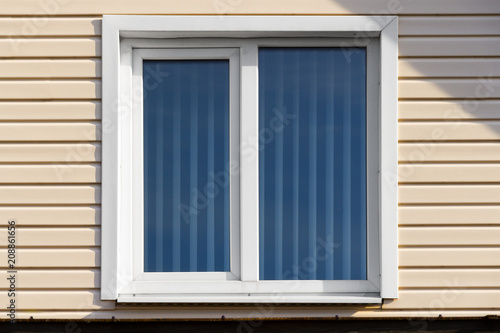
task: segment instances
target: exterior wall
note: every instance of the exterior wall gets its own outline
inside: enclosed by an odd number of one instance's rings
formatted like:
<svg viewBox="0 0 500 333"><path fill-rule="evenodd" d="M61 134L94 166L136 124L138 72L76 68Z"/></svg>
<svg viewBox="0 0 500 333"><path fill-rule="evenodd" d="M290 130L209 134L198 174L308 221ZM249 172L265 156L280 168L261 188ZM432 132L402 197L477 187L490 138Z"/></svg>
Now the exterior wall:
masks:
<svg viewBox="0 0 500 333"><path fill-rule="evenodd" d="M8 305L6 271L7 220L15 218L18 226L17 267L18 271L17 318L115 318L250 317L318 316L391 317L479 316L500 314L500 3L496 0L404 0L373 0L283 0L270 2L262 0L212 0L201 3L194 0L166 3L150 0L136 1L86 0L0 0L0 223L3 227L0 236L1 267L0 276L0 304ZM122 305L100 300L100 249L101 75L101 14L275 14L368 15L399 14L400 31L399 46L399 158L400 162L399 231L400 292L398 300L385 302L382 306L207 306ZM7 319L7 310L2 310L0 319Z"/></svg>

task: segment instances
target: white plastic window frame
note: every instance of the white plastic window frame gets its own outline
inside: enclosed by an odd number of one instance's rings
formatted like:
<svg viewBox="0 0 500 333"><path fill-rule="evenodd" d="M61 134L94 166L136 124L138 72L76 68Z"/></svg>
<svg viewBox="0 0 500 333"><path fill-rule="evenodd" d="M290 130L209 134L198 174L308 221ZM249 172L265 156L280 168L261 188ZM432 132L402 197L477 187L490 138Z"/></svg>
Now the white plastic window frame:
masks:
<svg viewBox="0 0 500 333"><path fill-rule="evenodd" d="M397 298L397 181L397 174L397 17L261 16L235 17L203 16L103 16L103 163L102 190L102 276L101 299L123 302L176 302L289 303L380 303L383 298ZM341 47L367 47L367 94L368 252L368 280L359 281L258 281L258 159L241 161L239 187L231 193L231 212L239 212L239 239L233 236L231 274L189 273L143 273L136 250L142 245L142 187L141 167L134 158L142 148L141 116L142 86L141 76L137 68L138 59L162 53L140 50L154 48L183 53L192 48L239 49L240 75L239 141L258 147L258 46L322 46L327 45ZM238 140L231 135L231 146ZM236 222L238 213L231 217Z"/></svg>

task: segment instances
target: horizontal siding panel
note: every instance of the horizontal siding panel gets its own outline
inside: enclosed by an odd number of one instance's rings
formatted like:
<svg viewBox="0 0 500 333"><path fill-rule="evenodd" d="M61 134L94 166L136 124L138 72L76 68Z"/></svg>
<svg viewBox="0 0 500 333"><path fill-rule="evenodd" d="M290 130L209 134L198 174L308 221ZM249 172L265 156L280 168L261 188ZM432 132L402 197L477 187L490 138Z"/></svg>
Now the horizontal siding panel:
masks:
<svg viewBox="0 0 500 333"><path fill-rule="evenodd" d="M500 269L479 269L403 269L399 270L399 287L408 288L423 288L427 287L438 288L469 287L500 287Z"/></svg>
<svg viewBox="0 0 500 333"><path fill-rule="evenodd" d="M408 320L414 326L413 330L425 330L428 326L430 321L438 319L439 315L449 318L461 319L466 318L478 318L493 315L500 315L500 311L496 309L472 309L464 310L460 309L446 310L439 308L423 310L425 311L368 309L361 307L355 308L342 308L336 307L334 311L331 307L281 307L275 306L272 311L259 312L259 318L272 318L280 320L284 318L296 318L300 320L307 318L329 318L334 319L337 314L339 318L353 319L370 318L377 319L398 318ZM145 310L145 305L141 304L136 306L128 305L125 309L106 311L36 311L36 319L61 320L66 322L77 319L88 320L111 320L113 316L117 320L147 320L158 319L193 320L198 319L205 320L210 319L219 320L223 314L226 319L246 320L256 311L246 308L230 306L222 309L216 307L204 308L202 312L197 308L188 308L184 306L168 307L168 311L161 309L149 307ZM16 319L30 319L33 315L33 311L16 311ZM8 311L1 311L0 316L6 318ZM421 319L423 317L429 318L429 320ZM493 325L496 321L490 321Z"/></svg>
<svg viewBox="0 0 500 333"><path fill-rule="evenodd" d="M500 185L465 185L461 186L457 185L399 185L399 203L406 204L426 204L431 203L436 204L443 203L500 203Z"/></svg>
<svg viewBox="0 0 500 333"><path fill-rule="evenodd" d="M399 40L399 55L406 57L429 56L442 56L446 57L453 56L500 56L500 37L401 37Z"/></svg>
<svg viewBox="0 0 500 333"><path fill-rule="evenodd" d="M474 162L485 161L493 162L500 161L500 143L414 143L400 143L398 146L398 157L400 162L453 162L457 162L461 161L468 162Z"/></svg>
<svg viewBox="0 0 500 333"><path fill-rule="evenodd" d="M18 270L16 274L16 289L59 289L63 288L67 289L96 288L100 288L100 271L97 269L90 269L70 270L66 269L64 270ZM0 272L0 289L9 289L9 281L6 279L9 277L9 273L5 272Z"/></svg>
<svg viewBox="0 0 500 333"><path fill-rule="evenodd" d="M464 290L445 289L441 290L407 290L399 291L397 300L387 302L383 304L382 309L471 309L494 308L500 307L500 290Z"/></svg>
<svg viewBox="0 0 500 333"><path fill-rule="evenodd" d="M491 266L500 267L500 247L492 248L485 248L481 247L475 248L437 248L400 248L398 252L399 256L399 266L404 267L472 267Z"/></svg>
<svg viewBox="0 0 500 333"><path fill-rule="evenodd" d="M500 245L500 227L405 227L398 230L399 235L398 239L399 245L409 246L448 245L474 245L478 246L483 245Z"/></svg>
<svg viewBox="0 0 500 333"><path fill-rule="evenodd" d="M41 270L18 270L16 274L17 279L16 284L16 289L59 289L64 288L68 289L95 288L100 288L100 271L97 269L87 269L73 270L69 269L61 270ZM5 272L0 272L0 289L9 289L9 281L6 279L9 277L9 273Z"/></svg>
<svg viewBox="0 0 500 333"><path fill-rule="evenodd" d="M39 99L99 99L101 96L101 82L96 80L72 80L64 81L42 80L32 81L21 80L19 81L0 81L0 99L9 100L13 100L18 99L22 100Z"/></svg>
<svg viewBox="0 0 500 333"><path fill-rule="evenodd" d="M16 245L20 247L35 246L96 246L100 245L100 227L93 227L63 228L59 227L43 228L22 227L16 229ZM7 232L0 234L0 246L4 247L8 245L8 237Z"/></svg>
<svg viewBox="0 0 500 333"><path fill-rule="evenodd" d="M115 301L100 301L100 291L16 291L16 310L103 310L114 309ZM9 304L10 299L8 298L7 293L0 293L0 301L4 304Z"/></svg>
<svg viewBox="0 0 500 333"><path fill-rule="evenodd" d="M86 122L76 122L68 123L60 122L56 123L42 122L44 123L35 122L29 123L27 122L11 123L0 123L0 141L8 142L9 141L96 141L101 139L101 127L100 123Z"/></svg>
<svg viewBox="0 0 500 333"><path fill-rule="evenodd" d="M42 249L16 249L16 268L36 268L49 267L53 268L74 267L78 268L89 267L100 267L100 250L96 249ZM7 258L7 249L0 249L0 254L3 258ZM0 264L1 268L7 268L7 260L3 260Z"/></svg>
<svg viewBox="0 0 500 333"><path fill-rule="evenodd" d="M398 126L398 136L399 140L408 141L437 141L460 140L480 141L483 140L500 140L500 121L457 121L455 122L442 122L400 123Z"/></svg>
<svg viewBox="0 0 500 333"><path fill-rule="evenodd" d="M415 182L450 183L456 183L460 182L464 183L469 182L475 183L486 182L496 182L500 183L500 164L440 164L436 165L426 164L403 164L399 166L398 171L399 182L407 182L411 183Z"/></svg>
<svg viewBox="0 0 500 333"><path fill-rule="evenodd" d="M348 2L335 2L327 0L311 0L307 2L299 0L276 0L272 2L261 0L234 2L202 2L194 0L187 0L166 5L155 0L144 0L139 2L132 0L127 0L118 2L111 0L76 0L52 7L48 6L46 10L50 15L89 15L112 14L212 14L216 15L225 14L324 14L378 14L383 15L391 13L411 14L488 14L500 12L500 6L496 0L441 0L437 2L433 0L421 0L417 1L403 0L387 4L387 0L372 0L368 2L361 0L352 0ZM45 6L40 7L40 2L36 0L25 0L21 3L12 0L4 4L5 9L1 10L4 15L39 15Z"/></svg>
<svg viewBox="0 0 500 333"><path fill-rule="evenodd" d="M42 17L20 18L0 18L0 36L21 36L25 37L50 36L84 36L101 35L101 19L93 18L56 18L44 16Z"/></svg>
<svg viewBox="0 0 500 333"><path fill-rule="evenodd" d="M500 98L500 79L451 79L430 79L428 80L400 80L398 84L398 94L399 98L418 99L422 99L439 98L443 99L454 98Z"/></svg>
<svg viewBox="0 0 500 333"><path fill-rule="evenodd" d="M52 57L56 58L67 57L97 57L101 55L101 39L96 37L94 38L16 38L0 39L0 58L15 58Z"/></svg>
<svg viewBox="0 0 500 333"><path fill-rule="evenodd" d="M398 75L401 77L475 77L487 77L491 76L496 77L500 76L500 59L496 58L473 58L469 59L459 58L402 58L398 63Z"/></svg>
<svg viewBox="0 0 500 333"><path fill-rule="evenodd" d="M13 204L95 204L100 203L101 197L100 190L100 186L81 185L77 186L46 186L0 186L0 204L6 205Z"/></svg>
<svg viewBox="0 0 500 333"><path fill-rule="evenodd" d="M477 16L455 17L403 17L399 17L399 36L410 35L500 35L500 26L498 16Z"/></svg>
<svg viewBox="0 0 500 333"><path fill-rule="evenodd" d="M15 220L17 226L60 226L69 225L73 226L82 225L99 225L101 221L101 211L100 207L14 207L4 207L0 207L0 226L6 226L9 220Z"/></svg>
<svg viewBox="0 0 500 333"><path fill-rule="evenodd" d="M60 164L54 164L48 165L0 165L0 184L27 183L97 183L101 181L101 169L100 165Z"/></svg>
<svg viewBox="0 0 500 333"><path fill-rule="evenodd" d="M414 326L413 330L425 330L428 326L430 321L438 319L439 315L449 318L461 319L466 318L478 318L493 315L500 315L500 311L496 309L473 309L464 310L460 309L450 310L444 310L440 308L428 309L423 311L368 309L364 308L360 311L362 307L354 309L351 307L342 309L337 307L333 310L329 307L281 307L275 306L272 311L259 312L259 318L272 318L280 320L284 318L296 318L300 320L307 318L335 318L338 314L339 318L353 319L370 318L377 319L398 318L408 320ZM88 320L111 320L113 316L117 320L148 320L157 319L194 320L198 319L205 320L209 319L220 320L222 314L228 319L245 320L255 313L255 310L232 306L221 309L216 307L204 308L202 312L197 308L186 308L185 306L169 307L167 310L149 307L144 311L145 304L133 306L134 310L128 310L133 307L129 304L125 309L106 311L36 311L36 319L61 320L66 322L77 319ZM16 311L16 319L31 319L33 311ZM7 311L1 311L0 316L7 317ZM429 320L421 319L426 316Z"/></svg>
<svg viewBox="0 0 500 333"><path fill-rule="evenodd" d="M398 115L400 120L437 119L441 120L468 119L500 119L500 100L467 100L465 101L399 101L398 106Z"/></svg>
<svg viewBox="0 0 500 333"><path fill-rule="evenodd" d="M398 208L398 221L400 225L443 224L500 224L500 206L422 206L414 207L402 206Z"/></svg>
<svg viewBox="0 0 500 333"><path fill-rule="evenodd" d="M0 120L93 120L101 118L101 102L97 101L77 101L73 102L67 101L49 102L51 101L37 102L28 102L21 101L17 102L0 102Z"/></svg>
<svg viewBox="0 0 500 333"><path fill-rule="evenodd" d="M39 59L25 59L23 60L0 60L0 78L92 78L101 77L101 61L96 59L80 60L82 59L69 60L51 59L53 60Z"/></svg>
<svg viewBox="0 0 500 333"><path fill-rule="evenodd" d="M21 144L17 143L15 144L0 144L0 162L65 162L69 163L74 162L97 162L101 161L101 143L85 143L63 144Z"/></svg>

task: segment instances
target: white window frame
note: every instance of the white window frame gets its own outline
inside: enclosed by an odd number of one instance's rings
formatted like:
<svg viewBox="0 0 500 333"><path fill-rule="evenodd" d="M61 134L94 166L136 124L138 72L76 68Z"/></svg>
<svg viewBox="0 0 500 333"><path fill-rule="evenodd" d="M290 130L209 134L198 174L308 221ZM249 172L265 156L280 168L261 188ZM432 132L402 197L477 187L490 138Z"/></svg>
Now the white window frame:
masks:
<svg viewBox="0 0 500 333"><path fill-rule="evenodd" d="M102 276L101 299L123 302L171 302L294 303L380 303L383 298L397 298L397 180L397 122L397 17L261 16L227 17L211 16L103 16L103 134L102 219ZM198 53L201 58L232 57L232 64L240 63L239 97L232 89L232 101L240 101L239 106L231 107L231 161L241 141L258 148L258 46L322 46L367 47L367 143L368 279L361 281L258 281L258 158L244 160L240 157L239 177L233 179L235 186L231 188L231 273L144 273L143 269L142 116L142 59L164 59L194 57ZM221 51L231 48L231 55ZM213 49L199 52L196 48Z"/></svg>

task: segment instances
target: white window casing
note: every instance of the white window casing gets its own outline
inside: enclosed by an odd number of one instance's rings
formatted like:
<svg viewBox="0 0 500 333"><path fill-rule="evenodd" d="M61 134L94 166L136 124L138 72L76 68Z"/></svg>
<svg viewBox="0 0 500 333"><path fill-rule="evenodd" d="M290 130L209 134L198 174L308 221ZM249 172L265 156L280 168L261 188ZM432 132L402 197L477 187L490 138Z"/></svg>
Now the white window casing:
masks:
<svg viewBox="0 0 500 333"><path fill-rule="evenodd" d="M105 16L103 20L103 75L102 202L101 299L123 302L218 303L379 303L384 299L398 298L397 266L397 17L391 16ZM242 160L237 151L242 142L258 148L258 48L263 46L305 46L366 47L367 53L367 252L367 280L259 281L259 222L258 158ZM142 89L142 59L228 59L230 63L230 160L239 159L239 174L231 175L231 272L183 273L143 273L143 264Z"/></svg>

